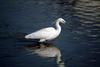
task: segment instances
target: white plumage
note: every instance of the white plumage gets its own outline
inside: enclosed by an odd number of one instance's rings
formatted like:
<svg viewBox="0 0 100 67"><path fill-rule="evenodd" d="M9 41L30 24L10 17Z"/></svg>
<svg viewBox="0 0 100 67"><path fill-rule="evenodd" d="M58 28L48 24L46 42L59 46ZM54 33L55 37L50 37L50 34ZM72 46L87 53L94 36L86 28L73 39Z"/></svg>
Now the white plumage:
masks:
<svg viewBox="0 0 100 67"><path fill-rule="evenodd" d="M25 36L26 39L40 39L39 43L40 42L43 42L47 40L51 40L54 39L60 34L61 30L61 25L60 27L59 23L65 23L65 20L61 18L58 18L56 21L56 28L50 27L44 28L32 33Z"/></svg>

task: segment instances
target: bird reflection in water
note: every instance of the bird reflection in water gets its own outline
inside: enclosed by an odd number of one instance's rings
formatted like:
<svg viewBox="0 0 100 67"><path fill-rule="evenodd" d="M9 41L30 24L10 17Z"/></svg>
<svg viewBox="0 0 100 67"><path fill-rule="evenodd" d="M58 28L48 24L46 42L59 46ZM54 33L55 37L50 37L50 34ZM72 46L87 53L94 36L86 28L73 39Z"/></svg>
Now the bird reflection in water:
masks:
<svg viewBox="0 0 100 67"><path fill-rule="evenodd" d="M56 58L56 63L57 63L59 67L65 67L64 64L64 63L61 57L62 56L60 50L56 47L49 43L45 44L41 44L35 45L29 45L25 46L25 49L32 52L32 54L36 54L41 57L46 57L47 58L51 57L52 59L52 57Z"/></svg>

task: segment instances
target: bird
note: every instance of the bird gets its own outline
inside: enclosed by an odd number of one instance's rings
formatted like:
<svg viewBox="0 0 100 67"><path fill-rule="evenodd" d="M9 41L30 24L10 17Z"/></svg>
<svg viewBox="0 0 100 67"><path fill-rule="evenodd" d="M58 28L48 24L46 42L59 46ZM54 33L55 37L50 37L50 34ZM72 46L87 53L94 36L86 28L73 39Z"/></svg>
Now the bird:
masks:
<svg viewBox="0 0 100 67"><path fill-rule="evenodd" d="M25 39L39 39L39 41L40 43L52 40L59 36L59 35L61 32L61 28L60 23L63 23L63 25L66 21L62 18L58 18L55 22L55 27L56 28L52 27L43 28L34 32L27 35L25 35Z"/></svg>

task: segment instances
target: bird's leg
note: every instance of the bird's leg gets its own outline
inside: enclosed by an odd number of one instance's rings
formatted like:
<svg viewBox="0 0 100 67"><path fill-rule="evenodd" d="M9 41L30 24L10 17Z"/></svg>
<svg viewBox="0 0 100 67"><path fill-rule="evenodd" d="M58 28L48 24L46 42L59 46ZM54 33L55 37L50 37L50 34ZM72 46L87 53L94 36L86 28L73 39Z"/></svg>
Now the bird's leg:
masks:
<svg viewBox="0 0 100 67"><path fill-rule="evenodd" d="M45 45L46 44L46 40L44 39L40 39L39 44L41 44Z"/></svg>
<svg viewBox="0 0 100 67"><path fill-rule="evenodd" d="M40 39L39 42L45 42L47 40L43 39Z"/></svg>
<svg viewBox="0 0 100 67"><path fill-rule="evenodd" d="M44 39L40 39L40 41L38 43L40 47L41 48L47 47L45 45L45 41L47 40Z"/></svg>
<svg viewBox="0 0 100 67"><path fill-rule="evenodd" d="M46 45L48 44L45 42L39 42L39 44Z"/></svg>

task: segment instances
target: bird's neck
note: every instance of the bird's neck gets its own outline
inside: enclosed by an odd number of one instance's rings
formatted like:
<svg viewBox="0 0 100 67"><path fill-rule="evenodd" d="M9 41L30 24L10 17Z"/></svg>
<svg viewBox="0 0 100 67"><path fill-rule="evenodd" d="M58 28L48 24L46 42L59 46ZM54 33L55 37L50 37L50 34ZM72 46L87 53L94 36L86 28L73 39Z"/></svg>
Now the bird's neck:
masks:
<svg viewBox="0 0 100 67"><path fill-rule="evenodd" d="M61 31L61 26L59 25L59 21L57 21L56 24L56 29L59 34Z"/></svg>

